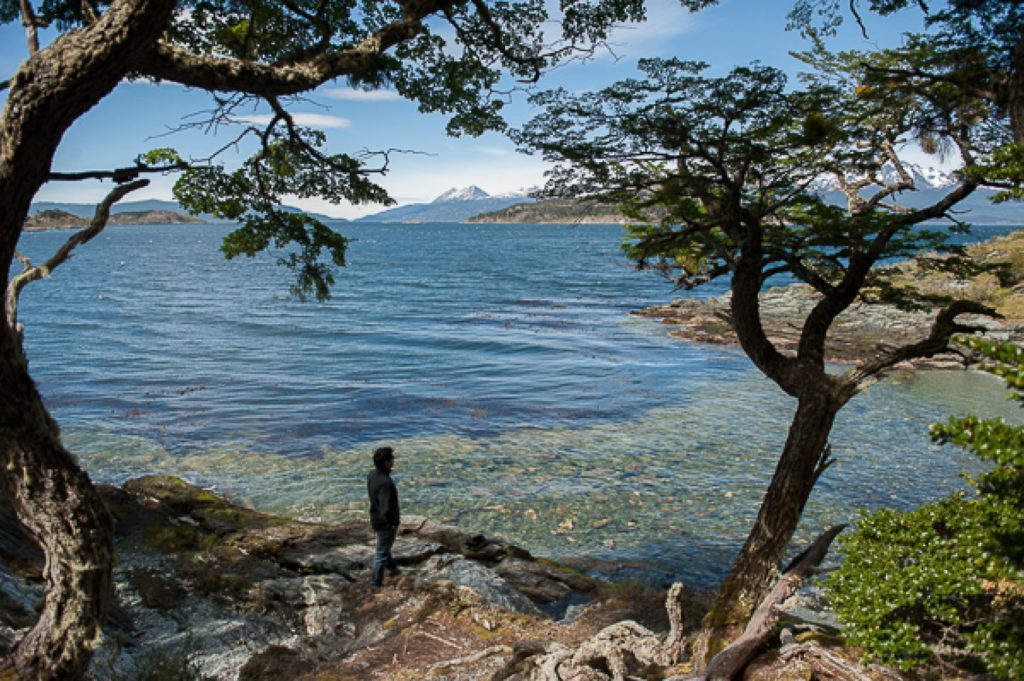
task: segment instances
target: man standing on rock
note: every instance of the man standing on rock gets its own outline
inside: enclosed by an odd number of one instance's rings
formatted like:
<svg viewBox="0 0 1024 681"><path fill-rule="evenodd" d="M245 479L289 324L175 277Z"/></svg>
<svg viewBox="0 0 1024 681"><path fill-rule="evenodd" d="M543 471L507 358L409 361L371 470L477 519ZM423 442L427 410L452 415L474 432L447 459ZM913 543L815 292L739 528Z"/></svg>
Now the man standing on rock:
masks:
<svg viewBox="0 0 1024 681"><path fill-rule="evenodd" d="M397 488L390 476L395 461L394 450L386 445L375 450L373 456L374 469L368 475L367 486L370 503L370 518L377 540L372 572L371 585L375 588L382 586L384 569L392 576L400 573L391 553L400 521L400 515Z"/></svg>

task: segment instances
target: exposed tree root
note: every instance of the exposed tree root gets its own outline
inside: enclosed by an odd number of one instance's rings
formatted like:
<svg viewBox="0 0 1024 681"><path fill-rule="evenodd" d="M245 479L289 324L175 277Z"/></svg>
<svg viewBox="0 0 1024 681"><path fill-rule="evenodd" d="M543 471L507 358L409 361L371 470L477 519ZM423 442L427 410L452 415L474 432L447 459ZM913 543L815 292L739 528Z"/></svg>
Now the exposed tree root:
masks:
<svg viewBox="0 0 1024 681"><path fill-rule="evenodd" d="M658 635L632 620L618 622L605 628L573 650L558 644L524 644L513 651L513 659L491 677L491 681L629 681L641 669L655 667L671 674L680 662L685 646L683 631L682 584L676 583L670 590L666 599L666 608L671 626L668 635ZM833 540L844 526L836 526L825 532L792 562L753 614L741 636L715 656L704 671L694 674L669 676L665 681L729 681L740 676L745 668L772 635L778 622L781 604L796 591L809 576L815 573ZM839 681L871 681L871 677L854 664L812 642L796 644L790 636L788 645L784 645L777 661L780 666L810 666L815 670L816 678Z"/></svg>

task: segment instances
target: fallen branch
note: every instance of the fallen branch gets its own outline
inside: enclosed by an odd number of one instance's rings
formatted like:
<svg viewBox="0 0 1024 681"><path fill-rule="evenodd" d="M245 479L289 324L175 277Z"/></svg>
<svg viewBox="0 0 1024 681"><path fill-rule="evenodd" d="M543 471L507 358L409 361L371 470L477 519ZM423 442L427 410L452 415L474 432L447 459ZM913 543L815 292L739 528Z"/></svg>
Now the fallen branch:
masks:
<svg viewBox="0 0 1024 681"><path fill-rule="evenodd" d="M801 660L810 664L815 669L815 677L826 681L874 681L872 676L867 674L854 664L813 642L784 646L780 653L780 660L786 663Z"/></svg>
<svg viewBox="0 0 1024 681"><path fill-rule="evenodd" d="M438 636L422 630L417 633L454 648L458 650L462 650L463 646Z"/></svg>
<svg viewBox="0 0 1024 681"><path fill-rule="evenodd" d="M702 674L691 678L711 681L729 681L741 672L770 635L778 621L780 613L779 606L797 590L809 576L813 575L824 558L833 540L846 526L837 525L823 533L804 551L795 558L771 591L762 601L751 617L743 633L739 638L716 655Z"/></svg>
<svg viewBox="0 0 1024 681"><path fill-rule="evenodd" d="M562 647L538 646L518 651L505 668L491 677L491 681L501 681L505 679L522 679L532 681L623 681L629 677L631 666L638 664L642 666L669 667L677 663L684 644L684 613L682 603L683 584L677 582L670 589L666 598L666 608L670 622L670 632L666 635L658 635L632 620L621 621L606 627L572 651ZM600 669L606 669L611 672L610 676Z"/></svg>

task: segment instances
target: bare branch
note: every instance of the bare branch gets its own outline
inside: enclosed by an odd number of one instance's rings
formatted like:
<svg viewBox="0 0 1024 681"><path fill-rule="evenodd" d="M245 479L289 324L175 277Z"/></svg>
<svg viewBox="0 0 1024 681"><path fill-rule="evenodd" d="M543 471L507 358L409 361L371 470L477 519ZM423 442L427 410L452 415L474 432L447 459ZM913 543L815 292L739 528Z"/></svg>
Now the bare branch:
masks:
<svg viewBox="0 0 1024 681"><path fill-rule="evenodd" d="M75 173L52 173L47 176L47 181L78 181L92 179L112 179L115 183L122 184L137 179L140 174L165 173L190 169L194 167L188 163L182 161L177 163L164 166L149 166L144 164L111 170L84 171Z"/></svg>
<svg viewBox="0 0 1024 681"><path fill-rule="evenodd" d="M37 31L38 28L45 28L48 24L39 20L28 0L20 0L20 7L22 23L26 31L29 53L32 55L36 54L40 49Z"/></svg>
<svg viewBox="0 0 1024 681"><path fill-rule="evenodd" d="M94 24L99 20L99 16L91 5L88 0L81 0L81 9L83 16L88 24Z"/></svg>
<svg viewBox="0 0 1024 681"><path fill-rule="evenodd" d="M452 667L474 663L479 661L487 657L497 655L511 655L513 652L513 647L506 645L495 645L472 654L461 657L456 659L446 660L431 666L430 671L435 672L441 671Z"/></svg>
<svg viewBox="0 0 1024 681"><path fill-rule="evenodd" d="M880 144L883 159L893 167L899 176L899 181L881 187L881 189L865 201L866 208L870 209L880 204L886 198L896 193L907 190L911 190L915 188L913 179L893 147L891 140L886 140ZM875 183L882 184L873 177Z"/></svg>
<svg viewBox="0 0 1024 681"><path fill-rule="evenodd" d="M259 131L252 127L248 127L235 138L215 151L208 157L201 159L194 159L194 161L200 161L204 163L212 163L213 160L229 149L238 147L242 140L247 136L251 134L258 134Z"/></svg>
<svg viewBox="0 0 1024 681"><path fill-rule="evenodd" d="M833 540L847 526L837 525L824 532L804 551L794 558L770 593L764 598L750 619L742 635L719 653L711 660L702 677L710 681L727 681L739 673L770 634L779 618L779 606L815 571L824 558Z"/></svg>
<svg viewBox="0 0 1024 681"><path fill-rule="evenodd" d="M31 268L31 262L28 258L16 250L14 254L15 259L19 261L23 265L25 269Z"/></svg>
<svg viewBox="0 0 1024 681"><path fill-rule="evenodd" d="M17 322L17 310L20 293L28 283L48 276L55 269L70 258L74 249L92 239L104 229L109 220L111 207L129 193L148 185L149 179L140 179L133 182L115 187L97 207L90 225L71 236L57 251L53 256L42 265L32 267L26 258L18 258L26 267L24 271L12 278L7 287L5 304L6 318L10 327L20 334L20 326Z"/></svg>
<svg viewBox="0 0 1024 681"><path fill-rule="evenodd" d="M868 32L857 7L857 0L849 0L849 9L861 31L862 37L866 40L870 39L869 38Z"/></svg>
<svg viewBox="0 0 1024 681"><path fill-rule="evenodd" d="M939 312L928 337L918 342L885 352L855 368L848 370L843 376L843 381L851 386L851 390L856 390L869 381L877 374L903 361L930 357L947 351L950 336L960 333L973 333L986 330L983 326L962 324L956 321L957 317L963 314L973 314L982 315L992 318L1003 317L993 309L975 301L959 300L949 304Z"/></svg>

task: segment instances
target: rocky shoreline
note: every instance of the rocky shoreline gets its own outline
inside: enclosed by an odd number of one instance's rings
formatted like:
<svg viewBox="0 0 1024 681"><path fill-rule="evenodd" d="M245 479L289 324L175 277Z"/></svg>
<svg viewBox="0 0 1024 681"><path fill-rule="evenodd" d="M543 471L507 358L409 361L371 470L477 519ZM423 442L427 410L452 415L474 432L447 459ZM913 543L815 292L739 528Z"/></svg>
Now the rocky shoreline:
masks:
<svg viewBox="0 0 1024 681"><path fill-rule="evenodd" d="M826 345L827 361L835 363L855 363L873 356L881 349L918 341L926 337L934 319L935 312L906 312L887 305L857 304L839 316L829 334ZM696 342L730 345L738 345L729 310L731 294L706 299L679 298L665 305L648 307L633 314L654 318L672 327L668 334L673 337ZM802 323L818 298L811 288L805 284L769 288L760 295L763 325L768 338L784 353L796 354ZM960 321L986 327L986 337L1001 341L1024 342L1024 326L1012 320L996 320L985 317L966 315ZM965 361L961 355L951 352L901 365L905 368L963 368Z"/></svg>
<svg viewBox="0 0 1024 681"><path fill-rule="evenodd" d="M915 259L895 265L896 283L917 290L923 295L973 300L995 309L1003 318L997 319L974 315L962 315L958 321L986 328L985 335L993 340L1024 343L1024 260L1019 256L1024 250L1024 232L1015 232L968 246L970 258L993 270L962 279L937 271ZM887 304L857 302L838 317L830 330L826 345L827 360L836 363L856 363L874 356L880 351L918 341L928 336L938 308L910 311ZM671 328L669 336L697 342L738 345L731 318L730 307L731 294L727 294L705 299L681 297L665 305L648 307L633 314L659 319ZM804 321L820 296L806 283L767 288L759 296L763 328L771 341L784 353L795 353ZM962 368L966 361L961 355L951 352L919 360L905 366L923 368Z"/></svg>
<svg viewBox="0 0 1024 681"><path fill-rule="evenodd" d="M511 661L516 646L535 639L572 646L619 619L632 618L652 628L667 627L662 593L644 586L606 585L564 566L538 558L508 542L418 517L405 518L393 552L403 572L376 592L367 585L375 538L365 521L323 525L288 520L243 508L176 478L155 476L129 481L122 487L99 486L105 502L116 519L115 601L103 638L90 669L90 678L100 680L146 678L159 668L163 679L278 679L282 674L302 679L484 679ZM42 557L21 532L9 509L0 506L0 654L5 653L34 621L35 605L41 596ZM693 625L702 610L702 597L691 593Z"/></svg>
<svg viewBox="0 0 1024 681"><path fill-rule="evenodd" d="M99 485L100 496L116 520L114 598L101 641L86 677L94 681L133 679L153 681L367 681L448 680L526 681L531 676L520 669L524 661L539 653L580 648L623 625L667 634L670 624L665 591L636 583L609 584L542 558L508 542L418 517L404 518L393 552L402 572L376 591L368 586L375 539L365 520L328 525L296 521L249 510L172 476L146 476L117 487ZM42 556L22 532L9 507L0 498L0 655L6 654L34 622L36 605L41 597ZM831 647L839 641L834 623L813 589L785 603L784 626ZM784 648L765 650L747 669L744 680L767 681L812 668L787 658ZM683 631L696 631L710 596L681 589ZM866 679L900 678L873 666ZM682 664L673 673L688 673Z"/></svg>

